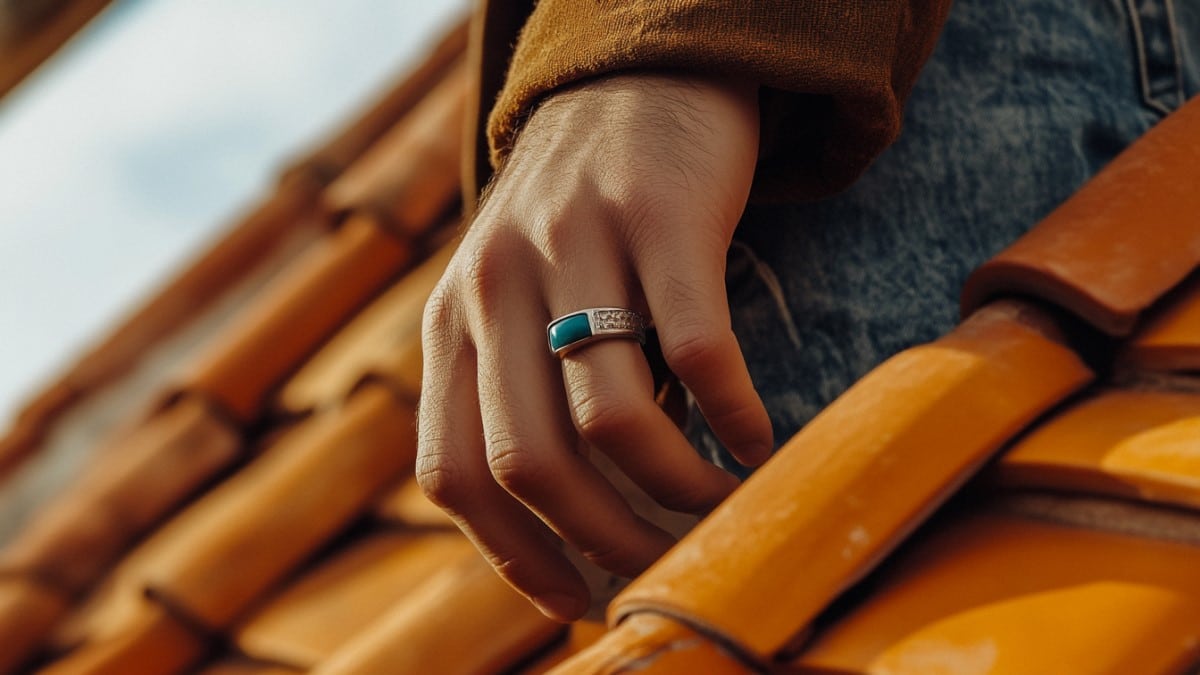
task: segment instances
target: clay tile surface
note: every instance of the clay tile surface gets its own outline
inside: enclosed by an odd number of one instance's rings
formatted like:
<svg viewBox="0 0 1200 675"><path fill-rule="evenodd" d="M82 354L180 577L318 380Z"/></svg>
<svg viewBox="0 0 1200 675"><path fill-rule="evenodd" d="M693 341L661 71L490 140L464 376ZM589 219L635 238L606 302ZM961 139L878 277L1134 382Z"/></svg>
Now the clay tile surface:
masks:
<svg viewBox="0 0 1200 675"><path fill-rule="evenodd" d="M1200 274L1196 276L1154 310L1145 323L1126 345L1121 356L1122 365L1129 368L1159 371L1176 371L1195 372L1200 371Z"/></svg>
<svg viewBox="0 0 1200 675"><path fill-rule="evenodd" d="M1193 181L1179 178L1200 176L1200 100L1194 100L1147 132L1024 237L975 271L968 280L962 298L964 317L997 295L1019 294L1042 298L1066 308L1107 333L1124 336L1133 330L1141 314L1200 265L1200 230L1195 221L1200 209L1200 194ZM1153 227L1155 236L1145 236L1145 227Z"/></svg>
<svg viewBox="0 0 1200 675"><path fill-rule="evenodd" d="M925 539L894 563L874 595L815 637L796 663L802 673L893 673L897 675L982 672L998 675L1069 671L1075 673L1176 673L1195 660L1200 650L1200 578L1194 573L1200 554L1194 542L1188 544L1051 522L1055 510L1033 517L1000 509L964 517ZM1071 502L1061 502L1053 508L1070 510ZM1124 516L1131 524L1140 516L1134 513Z"/></svg>
<svg viewBox="0 0 1200 675"><path fill-rule="evenodd" d="M285 384L278 396L278 406L291 413L313 410L344 398L367 373L384 377L401 393L415 401L419 395L421 368L420 333L424 305L453 252L453 246L445 246L381 295L342 329Z"/></svg>
<svg viewBox="0 0 1200 675"><path fill-rule="evenodd" d="M325 192L323 198L327 210L334 215L357 210L369 212L388 228L402 236L415 237L427 232L431 221L446 213L448 204L458 200L465 99L472 81L464 62L454 67L404 120L391 130Z"/></svg>
<svg viewBox="0 0 1200 675"><path fill-rule="evenodd" d="M156 551L156 560L146 566L145 584L149 593L212 630L226 628L270 587L364 512L383 489L411 466L415 455L414 412L385 389L373 386L361 389L339 409L311 418L286 434L240 472L191 507L171 524L173 537Z"/></svg>
<svg viewBox="0 0 1200 675"><path fill-rule="evenodd" d="M632 617L601 638L597 642L549 672L554 675L615 675L634 671L651 675L689 675L702 672L711 675L749 675L756 671L717 643L670 618L651 614L640 614Z"/></svg>
<svg viewBox="0 0 1200 675"><path fill-rule="evenodd" d="M244 311L235 324L181 376L180 390L204 393L236 418L247 423L258 416L271 389L281 383L288 373L411 260L412 248L379 228L372 218L361 216L349 219L333 235L316 246L289 268L288 273Z"/></svg>
<svg viewBox="0 0 1200 675"><path fill-rule="evenodd" d="M111 0L42 0L33 2L8 2L0 7L0 98L19 84L93 18L111 4Z"/></svg>
<svg viewBox="0 0 1200 675"><path fill-rule="evenodd" d="M413 481L422 307L453 250L444 224L455 225L464 100L472 85L462 62L467 29L459 24L435 47L426 62L289 168L272 194L121 328L32 399L6 443L29 450L66 408L91 399L187 320L172 303L191 292L208 299L229 292L223 276L274 249L281 274L236 301L237 318L213 324L198 358L184 354L185 369L153 407L94 448L85 472L0 553L0 674L33 664L50 673L250 675L420 673L876 673L1181 672L1200 658L1199 504L1200 377L1196 379L1200 280L1178 286L1200 259L1195 196L1170 179L1200 164L1200 108L1194 102L1132 148L1074 199L973 277L963 297L972 314L954 333L891 358L841 397L610 606L611 629L586 619L566 627L548 620L501 580ZM1112 364L1088 352L1096 373L1075 352L1081 332L1056 309L992 297L1016 293L1047 299L1114 335L1137 331ZM1130 245L1129 223L1149 220L1173 236ZM634 509L649 515L650 499L629 490ZM946 504L981 467L986 477Z"/></svg>
<svg viewBox="0 0 1200 675"><path fill-rule="evenodd" d="M301 675L304 671L285 667L273 664L262 664L243 658L232 657L226 660L219 661L194 671L196 675Z"/></svg>
<svg viewBox="0 0 1200 675"><path fill-rule="evenodd" d="M397 675L433 673L497 673L509 670L561 636L566 628L546 618L526 600L506 585L479 556L471 556L445 570L395 606L393 610L312 671L315 675L348 675L352 673L389 673Z"/></svg>
<svg viewBox="0 0 1200 675"><path fill-rule="evenodd" d="M0 440L0 478L37 450L58 418L71 406L95 393L98 388L126 374L144 358L145 352L219 309L219 301L237 301L238 285L258 285L257 277L268 276L318 235L316 207L320 191L409 113L461 58L465 49L467 24L465 20L452 28L413 71L386 87L364 111L355 114L326 140L322 140L284 171L274 191L240 217L207 249L200 252L173 277L85 352L43 391L33 395L17 416L14 425ZM65 3L68 12L105 3L78 1ZM0 58L0 65L13 63Z"/></svg>
<svg viewBox="0 0 1200 675"><path fill-rule="evenodd" d="M47 675L128 675L135 672L146 673L165 673L178 672L203 655L208 646L209 636L200 633L159 604L143 599L119 623L106 626L107 631L93 636L91 640L38 672Z"/></svg>
<svg viewBox="0 0 1200 675"><path fill-rule="evenodd" d="M616 620L645 610L670 615L720 636L765 664L807 625L831 599L863 575L973 470L1030 421L1091 380L1092 375L1073 352L1024 323L1015 309L1003 305L977 314L943 340L896 355L850 389L809 424L699 526L615 599L609 613ZM747 530L758 534L751 544L743 536ZM859 423L867 413L874 423Z"/></svg>
<svg viewBox="0 0 1200 675"><path fill-rule="evenodd" d="M380 532L348 545L289 585L284 591L261 606L233 632L233 639L241 652L260 660L305 669L314 667L413 593L438 572L462 559L478 555L474 547L455 530L442 532Z"/></svg>
<svg viewBox="0 0 1200 675"><path fill-rule="evenodd" d="M0 672L14 672L40 645L44 636L67 609L69 605L68 597L56 590L38 584L31 580L15 576L0 576L0 635L4 636L4 649L0 650Z"/></svg>
<svg viewBox="0 0 1200 675"><path fill-rule="evenodd" d="M1200 392L1137 390L1105 390L1084 399L1042 424L1016 443L995 468L998 479L1008 486L1065 489L1200 508Z"/></svg>

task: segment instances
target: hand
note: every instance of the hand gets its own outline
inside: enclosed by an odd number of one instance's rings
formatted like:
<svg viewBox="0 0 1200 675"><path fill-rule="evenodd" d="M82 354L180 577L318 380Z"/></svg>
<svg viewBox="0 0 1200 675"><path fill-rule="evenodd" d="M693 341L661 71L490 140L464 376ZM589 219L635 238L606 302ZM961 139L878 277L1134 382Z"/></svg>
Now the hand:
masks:
<svg viewBox="0 0 1200 675"><path fill-rule="evenodd" d="M731 327L724 285L725 255L747 198L757 154L758 122L755 88L676 75L627 74L600 79L551 97L532 115L427 306L423 330L425 369L419 416L418 480L428 497L448 512L500 574L549 616L567 622L587 609L588 591L577 570L563 556L560 537L609 572L635 577L675 542L668 534L638 516L587 459L581 442L603 452L651 496L668 509L696 513L711 511L738 484L734 477L700 458L671 420L655 405L651 373L636 341L610 338L577 349L559 361L546 347L545 325L554 317L588 307L627 306L653 318L667 364L692 392L714 432L739 460L752 466L766 459L772 446L770 422L752 384Z"/></svg>

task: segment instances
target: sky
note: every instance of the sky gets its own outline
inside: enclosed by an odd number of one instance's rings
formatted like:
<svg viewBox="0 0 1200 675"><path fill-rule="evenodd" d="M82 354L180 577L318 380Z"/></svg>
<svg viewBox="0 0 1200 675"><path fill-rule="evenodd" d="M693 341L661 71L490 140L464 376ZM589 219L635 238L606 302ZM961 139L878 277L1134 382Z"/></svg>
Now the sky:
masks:
<svg viewBox="0 0 1200 675"><path fill-rule="evenodd" d="M244 206L269 190L284 163L391 81L467 9L468 0L121 0L21 88L0 101L0 429L15 407L162 280Z"/></svg>

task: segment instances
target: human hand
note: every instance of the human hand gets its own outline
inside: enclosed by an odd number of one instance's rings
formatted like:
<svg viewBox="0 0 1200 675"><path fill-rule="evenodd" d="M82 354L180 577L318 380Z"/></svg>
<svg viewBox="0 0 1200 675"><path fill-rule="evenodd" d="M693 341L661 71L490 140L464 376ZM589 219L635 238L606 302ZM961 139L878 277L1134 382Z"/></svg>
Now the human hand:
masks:
<svg viewBox="0 0 1200 675"><path fill-rule="evenodd" d="M423 331L424 380L419 412L417 479L428 497L449 513L501 575L551 617L568 622L587 609L588 588L562 552L560 537L601 567L621 576L635 577L675 542L667 533L636 515L586 457L586 446L598 449L661 505L673 510L704 514L738 485L734 477L702 459L654 400L652 376L636 341L611 338L582 347L559 360L547 349L545 327L552 318L589 307L627 307L653 318L667 364L691 391L714 432L739 460L751 466L765 461L772 447L770 421L753 387L731 327L724 285L725 255L748 194L757 154L758 120L755 88L670 74L626 74L596 80L549 98L531 117L426 308Z"/></svg>

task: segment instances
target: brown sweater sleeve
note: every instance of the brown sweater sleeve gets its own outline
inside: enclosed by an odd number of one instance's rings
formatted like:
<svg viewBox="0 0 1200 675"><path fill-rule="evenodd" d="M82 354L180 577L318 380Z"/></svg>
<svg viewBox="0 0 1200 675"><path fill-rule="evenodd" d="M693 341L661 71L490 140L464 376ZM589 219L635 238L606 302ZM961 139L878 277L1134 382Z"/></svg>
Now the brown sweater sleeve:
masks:
<svg viewBox="0 0 1200 675"><path fill-rule="evenodd" d="M815 198L841 190L854 181L899 132L902 107L922 64L929 57L951 0L539 0L526 19L486 129L492 166L498 166L511 148L525 118L546 94L577 81L617 71L636 69L676 69L748 79L762 84L763 141L754 189L755 198ZM496 52L511 45L515 13L528 12L530 3L490 0L484 14L485 70L504 57ZM502 26L501 35L487 36L492 24Z"/></svg>

